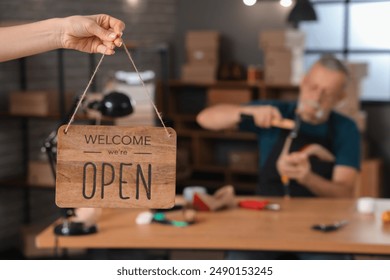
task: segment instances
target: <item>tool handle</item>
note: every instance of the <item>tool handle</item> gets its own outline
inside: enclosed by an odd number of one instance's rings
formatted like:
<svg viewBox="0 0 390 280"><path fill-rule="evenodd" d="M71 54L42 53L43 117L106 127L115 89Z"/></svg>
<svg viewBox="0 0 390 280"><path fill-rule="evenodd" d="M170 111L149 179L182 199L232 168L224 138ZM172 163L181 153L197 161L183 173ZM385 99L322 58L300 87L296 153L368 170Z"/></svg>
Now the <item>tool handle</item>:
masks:
<svg viewBox="0 0 390 280"><path fill-rule="evenodd" d="M274 119L271 121L271 125L274 127L282 128L283 129L292 130L295 126L295 121L294 121L290 119L277 119L279 120Z"/></svg>

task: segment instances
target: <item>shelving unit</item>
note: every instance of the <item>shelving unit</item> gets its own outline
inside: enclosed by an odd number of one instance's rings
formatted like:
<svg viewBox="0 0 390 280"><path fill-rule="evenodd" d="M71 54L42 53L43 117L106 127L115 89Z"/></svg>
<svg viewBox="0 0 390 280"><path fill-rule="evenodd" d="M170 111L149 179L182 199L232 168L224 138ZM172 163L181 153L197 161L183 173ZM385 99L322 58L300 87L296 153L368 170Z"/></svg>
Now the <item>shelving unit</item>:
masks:
<svg viewBox="0 0 390 280"><path fill-rule="evenodd" d="M58 95L58 106L57 113L44 116L18 115L12 114L9 112L0 112L0 118L5 119L15 119L20 120L20 128L22 133L22 137L23 173L17 178L6 178L0 181L0 187L9 187L22 189L23 193L23 222L25 225L30 224L31 220L31 214L30 216L31 208L30 201L32 188L33 189L45 190L53 192L54 190L54 185L52 188L45 186L33 185L29 184L27 179L29 158L29 121L32 120L53 121L57 121L63 118L65 114L65 83L64 60L64 50L56 50L57 58L58 70L58 84L56 92ZM22 58L17 61L19 64L19 87L21 92L28 91L28 81L26 68L27 60L29 58Z"/></svg>

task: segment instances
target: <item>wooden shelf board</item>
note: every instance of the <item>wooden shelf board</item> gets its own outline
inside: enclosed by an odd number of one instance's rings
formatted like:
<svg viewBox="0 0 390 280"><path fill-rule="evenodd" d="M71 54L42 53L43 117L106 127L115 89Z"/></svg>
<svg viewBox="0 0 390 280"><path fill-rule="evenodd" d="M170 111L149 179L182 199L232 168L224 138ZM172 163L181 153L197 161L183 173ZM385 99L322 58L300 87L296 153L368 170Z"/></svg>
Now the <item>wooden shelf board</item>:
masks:
<svg viewBox="0 0 390 280"><path fill-rule="evenodd" d="M231 131L208 131L201 129L178 129L176 130L178 138L179 137L181 136L186 137L192 137L207 138L211 139L232 140L237 140L256 141L257 139L256 135L252 133L247 132Z"/></svg>
<svg viewBox="0 0 390 280"><path fill-rule="evenodd" d="M260 87L268 89L279 89L298 90L300 85L286 84L267 84L263 81L254 82L249 82L245 80L237 81L225 81L205 82L201 82L177 80L170 80L168 83L169 86L174 87L209 87L214 88L212 87L225 88L260 88Z"/></svg>
<svg viewBox="0 0 390 280"><path fill-rule="evenodd" d="M13 113L2 111L4 112L0 112L0 118L16 118L14 119L21 118L28 118L35 119L48 120L52 120L57 121L61 119L60 115L58 114L51 114L43 116L33 115L15 114L11 114ZM90 118L86 115L76 115L75 119L78 120L86 120L84 121L91 120L95 120L91 118ZM103 116L102 121L110 121L114 120L112 118L104 117Z"/></svg>
<svg viewBox="0 0 390 280"><path fill-rule="evenodd" d="M254 183L248 182L241 182L225 183L221 181L217 180L193 179L188 179L190 180L185 180L180 183L183 183L188 186L195 186L195 185L199 186L203 186L213 190L216 190L220 188L225 185L232 184L235 189L236 192L254 192L256 188L257 182L252 182Z"/></svg>
<svg viewBox="0 0 390 280"><path fill-rule="evenodd" d="M262 85L263 84L259 82L257 83L252 83L245 81L247 80L233 81L223 81L205 82L201 82L177 80L170 80L168 83L169 86L174 87L208 87L229 88L237 88L235 87L244 88L242 87L249 88L254 88L258 87Z"/></svg>
<svg viewBox="0 0 390 280"><path fill-rule="evenodd" d="M196 165L192 168L196 171L220 173L231 173L235 175L258 175L258 170L253 170L234 168L226 166L222 166L210 164L205 164L207 165Z"/></svg>
<svg viewBox="0 0 390 280"><path fill-rule="evenodd" d="M298 85L284 84L269 84L265 85L265 88L268 89L275 89L292 90L296 90L298 94L299 92L299 87Z"/></svg>
<svg viewBox="0 0 390 280"><path fill-rule="evenodd" d="M11 178L0 180L0 187L20 188L32 188L43 189L54 190L55 188L55 186L48 186L36 185L32 185L27 182L27 179L18 177L20 178Z"/></svg>
<svg viewBox="0 0 390 280"><path fill-rule="evenodd" d="M232 130L212 131L200 130L196 133L201 137L208 138L223 139L244 140L256 140L257 138L255 134L247 132L241 132L236 130Z"/></svg>

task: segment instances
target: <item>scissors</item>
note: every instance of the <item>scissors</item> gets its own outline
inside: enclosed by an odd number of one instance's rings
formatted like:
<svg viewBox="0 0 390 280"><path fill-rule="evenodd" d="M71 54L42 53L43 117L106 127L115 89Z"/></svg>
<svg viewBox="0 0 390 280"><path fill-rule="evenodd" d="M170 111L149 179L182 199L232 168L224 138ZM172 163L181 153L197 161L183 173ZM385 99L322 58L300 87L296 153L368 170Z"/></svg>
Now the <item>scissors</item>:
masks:
<svg viewBox="0 0 390 280"><path fill-rule="evenodd" d="M313 231L314 230L318 230L323 232L327 232L334 231L348 224L348 221L346 220L342 220L329 224L316 224L312 226Z"/></svg>

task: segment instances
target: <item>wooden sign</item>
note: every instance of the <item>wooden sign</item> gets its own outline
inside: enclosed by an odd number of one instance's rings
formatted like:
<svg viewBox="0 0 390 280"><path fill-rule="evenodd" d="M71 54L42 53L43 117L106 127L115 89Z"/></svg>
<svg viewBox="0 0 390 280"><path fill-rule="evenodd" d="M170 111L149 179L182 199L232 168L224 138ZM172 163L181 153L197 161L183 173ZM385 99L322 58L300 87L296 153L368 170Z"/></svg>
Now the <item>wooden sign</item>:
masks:
<svg viewBox="0 0 390 280"><path fill-rule="evenodd" d="M71 125L66 135L64 130L66 126L61 126L58 131L57 157L56 202L57 206L62 207L133 208L169 208L174 207L176 178L176 132L172 129L167 127L170 137L164 128L152 127L131 127L109 126Z"/></svg>

